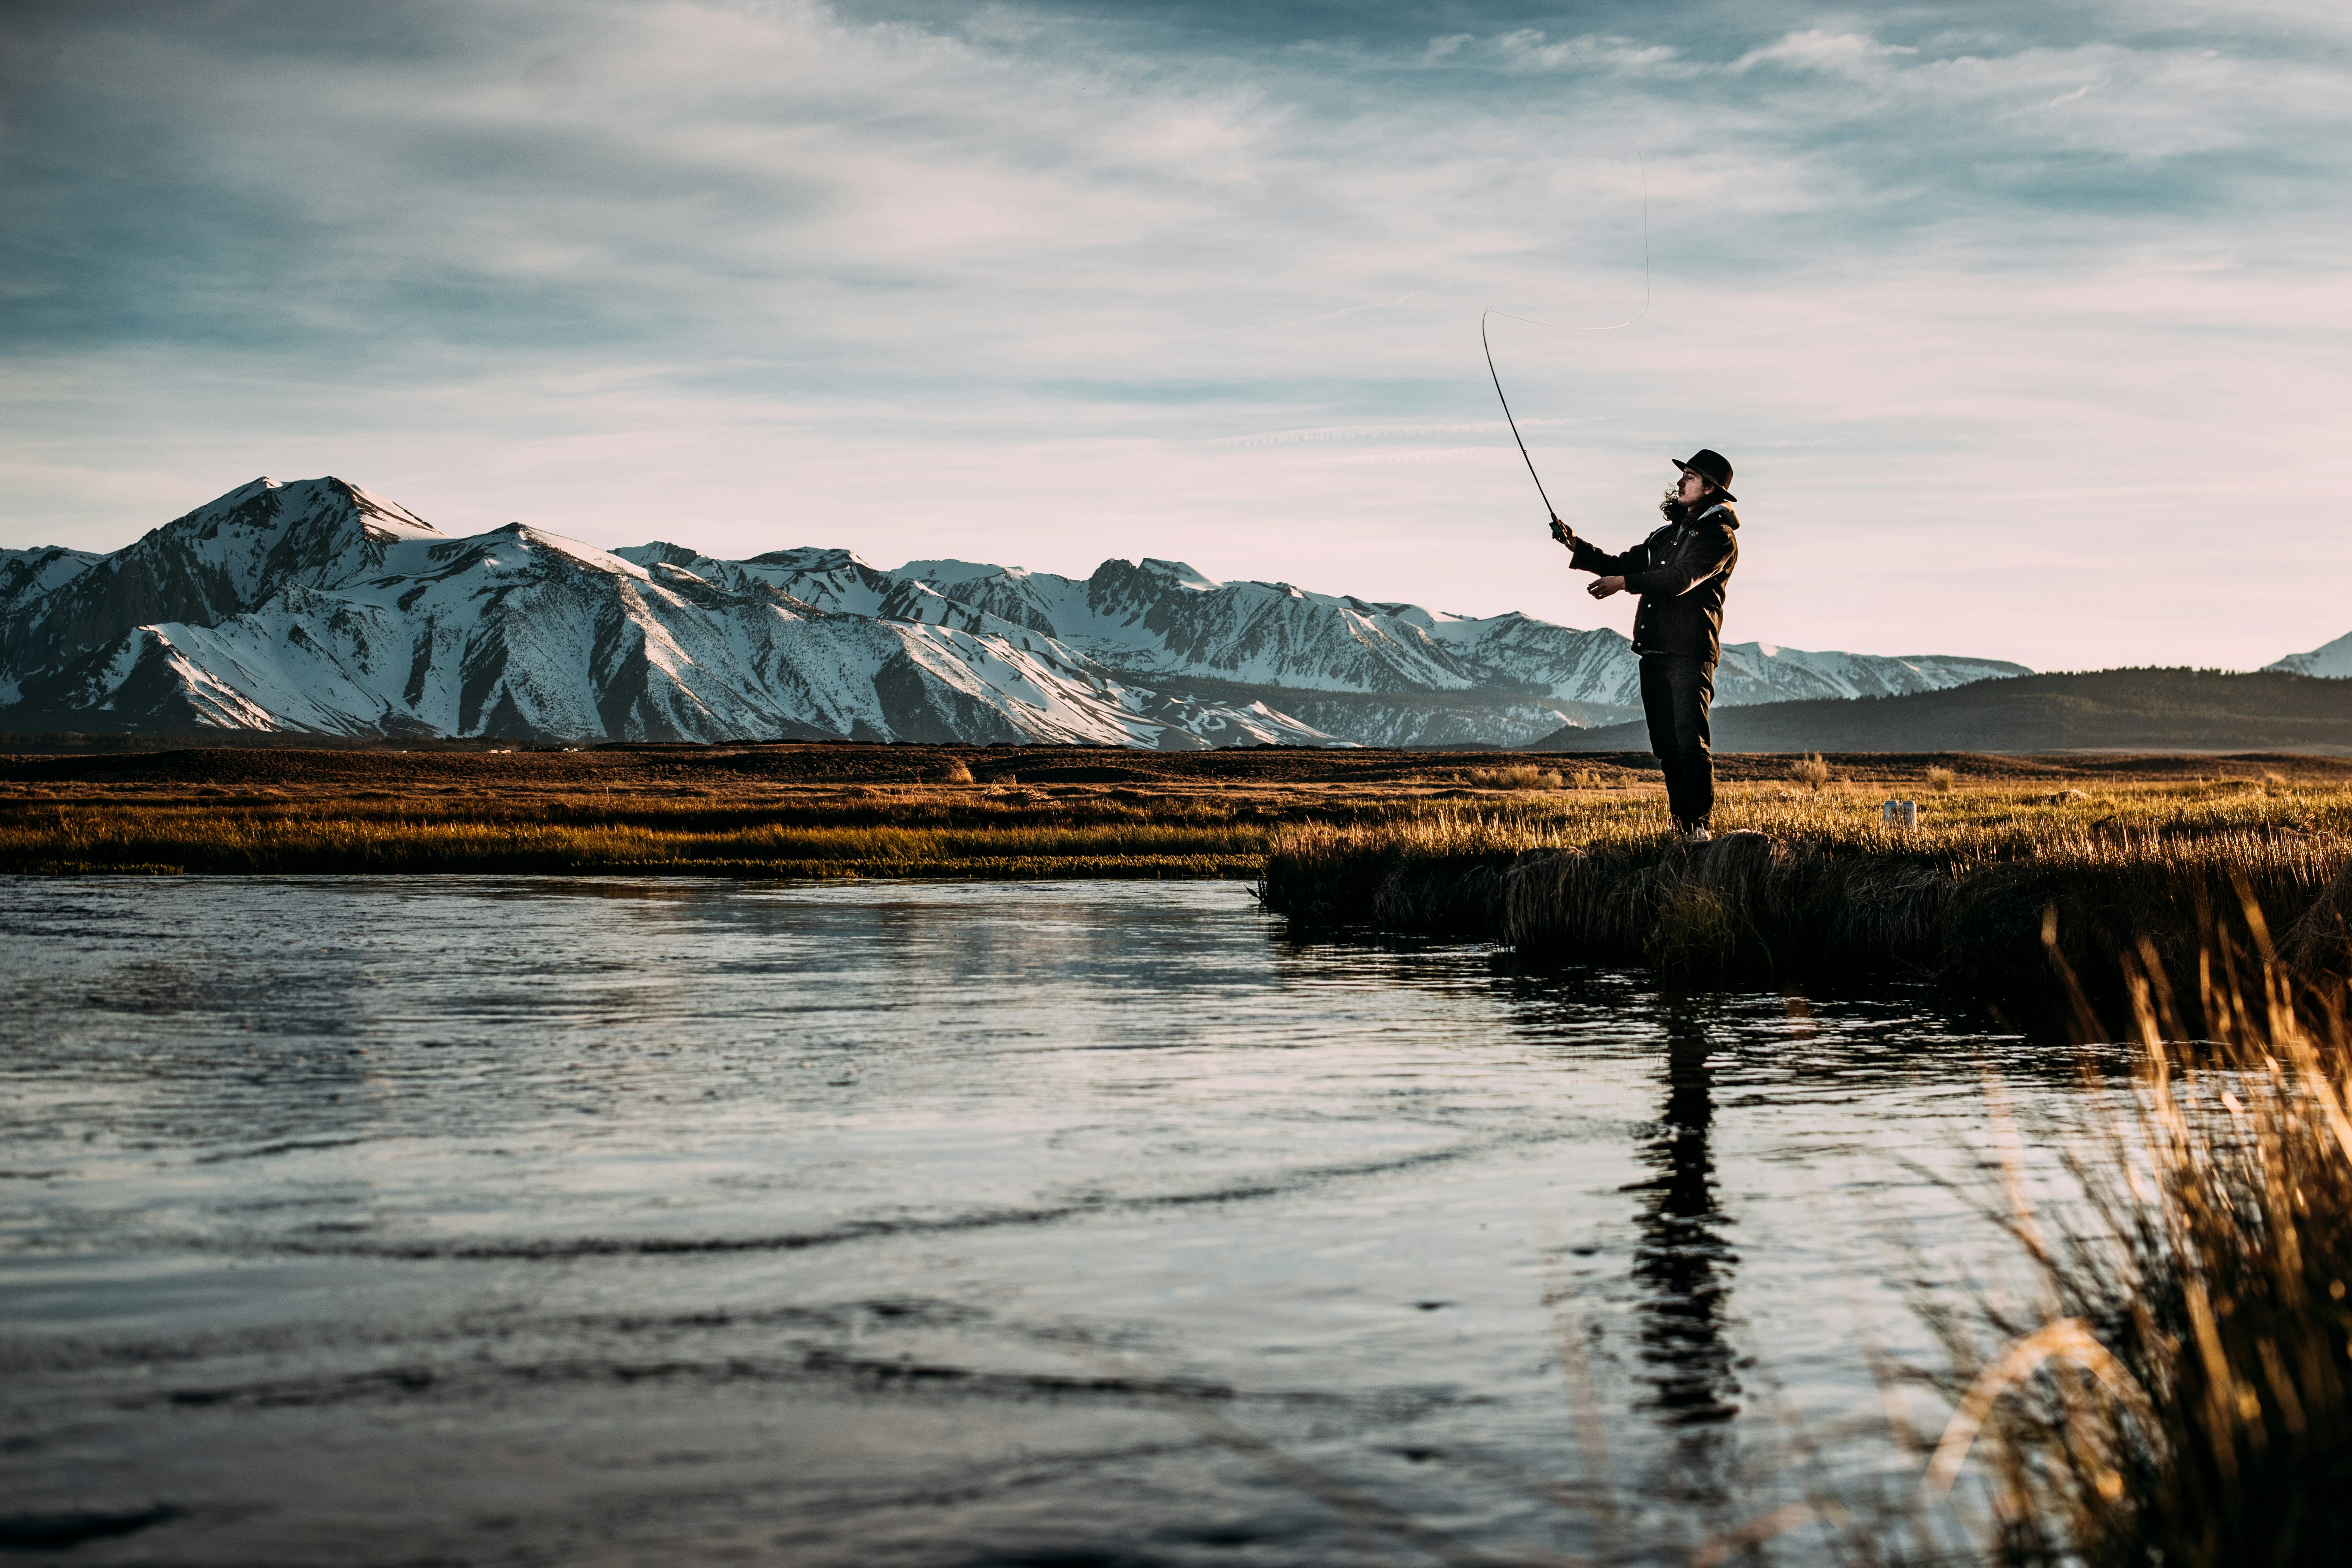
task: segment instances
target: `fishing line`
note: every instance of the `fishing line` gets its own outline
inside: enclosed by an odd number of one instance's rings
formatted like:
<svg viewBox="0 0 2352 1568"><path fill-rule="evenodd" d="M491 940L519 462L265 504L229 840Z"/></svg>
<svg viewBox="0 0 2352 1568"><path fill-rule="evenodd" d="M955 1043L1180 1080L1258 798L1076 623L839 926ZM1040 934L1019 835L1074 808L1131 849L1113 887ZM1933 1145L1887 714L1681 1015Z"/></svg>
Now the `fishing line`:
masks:
<svg viewBox="0 0 2352 1568"><path fill-rule="evenodd" d="M1604 327L1575 327L1521 316L1490 308L1483 312L1480 321L1481 343L1496 394L1515 441L1545 506L1549 521L1558 522L1557 510L1549 501L1500 384L1487 331L1487 321L1494 316L1556 330L1594 332L1620 331L1641 321L1650 311L1652 300L1652 280L1649 199L1645 159L1637 143L1633 145L1641 183L1643 305L1633 317ZM1621 114L1612 107L1611 111L1629 142L1634 142Z"/></svg>

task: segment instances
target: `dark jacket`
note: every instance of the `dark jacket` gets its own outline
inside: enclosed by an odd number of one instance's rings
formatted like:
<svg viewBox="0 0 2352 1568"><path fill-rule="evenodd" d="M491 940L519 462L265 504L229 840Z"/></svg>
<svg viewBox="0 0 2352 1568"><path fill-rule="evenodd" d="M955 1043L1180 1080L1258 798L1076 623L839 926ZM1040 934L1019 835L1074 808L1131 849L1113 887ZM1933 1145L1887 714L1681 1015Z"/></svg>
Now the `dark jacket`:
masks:
<svg viewBox="0 0 2352 1568"><path fill-rule="evenodd" d="M1605 576L1623 576L1628 590L1642 595L1633 632L1636 654L1655 653L1700 658L1711 666L1719 660L1721 622L1726 586L1737 564L1738 519L1729 506L1717 503L1689 523L1666 523L1632 550L1612 556L1577 538L1570 556L1575 568Z"/></svg>

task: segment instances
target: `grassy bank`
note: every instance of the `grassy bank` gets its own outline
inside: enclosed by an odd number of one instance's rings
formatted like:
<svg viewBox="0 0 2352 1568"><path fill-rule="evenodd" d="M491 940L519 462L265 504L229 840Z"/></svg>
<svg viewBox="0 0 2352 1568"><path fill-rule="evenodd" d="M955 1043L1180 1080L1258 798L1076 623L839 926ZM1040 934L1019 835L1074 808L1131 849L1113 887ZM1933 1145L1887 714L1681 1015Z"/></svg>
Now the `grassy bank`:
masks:
<svg viewBox="0 0 2352 1568"><path fill-rule="evenodd" d="M1594 757L1556 769L1477 753L1255 750L1167 755L1090 749L791 745L494 752L213 750L0 759L0 871L383 874L1250 878L1265 875L1270 905L1309 923L1493 935L1547 954L1659 963L1682 973L1797 972L1832 952L1842 971L1965 973L2037 953L2042 908L2060 901L2067 931L2125 931L2121 914L2156 910L2172 930L2240 875L2291 916L2334 871L2352 818L2352 765L2327 758L1831 757L1822 788L1792 781L1790 758L1726 757L1723 825L1770 841L1733 837L1701 857L1668 847L1658 775L1646 757ZM1922 799L1925 826L1908 834L1878 827L1875 803L1890 794ZM2104 928L2076 918L2114 911Z"/></svg>
<svg viewBox="0 0 2352 1568"><path fill-rule="evenodd" d="M1875 792L1735 785L1717 812L1717 840L1699 847L1674 841L1659 801L1612 806L1574 795L1548 807L1433 813L1407 822L1295 827L1278 836L1267 858L1267 904L1307 924L1481 937L1510 943L1536 959L1647 964L1685 980L1804 981L1920 976L1992 1000L2050 995L2053 953L2110 1006L2122 1003L2120 956L2148 942L2165 971L2192 987L2200 943L2210 927L2230 925L2249 896L2280 929L2332 908L2324 895L2352 859L2352 789L2278 780L2122 784L2098 789L1957 788L1924 796L1918 829L1883 826Z"/></svg>

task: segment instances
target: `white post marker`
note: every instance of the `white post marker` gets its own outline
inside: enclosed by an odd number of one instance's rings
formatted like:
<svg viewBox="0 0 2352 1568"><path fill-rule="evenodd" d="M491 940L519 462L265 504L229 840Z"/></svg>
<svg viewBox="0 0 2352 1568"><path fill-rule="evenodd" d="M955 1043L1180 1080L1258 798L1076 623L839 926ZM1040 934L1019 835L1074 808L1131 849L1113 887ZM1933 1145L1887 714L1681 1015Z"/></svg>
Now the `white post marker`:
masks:
<svg viewBox="0 0 2352 1568"><path fill-rule="evenodd" d="M1916 801L1889 799L1884 803L1882 808L1882 821L1885 826L1915 828L1918 826L1918 808Z"/></svg>

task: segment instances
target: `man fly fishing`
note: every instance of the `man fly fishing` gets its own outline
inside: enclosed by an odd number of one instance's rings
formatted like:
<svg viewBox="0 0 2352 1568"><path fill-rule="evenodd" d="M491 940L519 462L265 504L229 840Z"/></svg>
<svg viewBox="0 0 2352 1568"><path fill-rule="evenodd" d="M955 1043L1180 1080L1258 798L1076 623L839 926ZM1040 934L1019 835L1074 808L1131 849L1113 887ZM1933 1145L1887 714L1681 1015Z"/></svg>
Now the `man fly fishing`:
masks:
<svg viewBox="0 0 2352 1568"><path fill-rule="evenodd" d="M1701 449L1686 461L1674 460L1681 478L1659 504L1665 522L1640 544L1621 554L1609 554L1580 538L1553 512L1552 537L1570 550L1573 568L1597 574L1587 592L1599 600L1627 590L1641 595L1632 638L1640 661L1640 689L1653 750L1663 763L1670 808L1678 829L1693 843L1707 842L1714 795L1709 716L1726 588L1738 559L1738 517L1731 508L1732 465L1712 449Z"/></svg>

